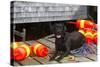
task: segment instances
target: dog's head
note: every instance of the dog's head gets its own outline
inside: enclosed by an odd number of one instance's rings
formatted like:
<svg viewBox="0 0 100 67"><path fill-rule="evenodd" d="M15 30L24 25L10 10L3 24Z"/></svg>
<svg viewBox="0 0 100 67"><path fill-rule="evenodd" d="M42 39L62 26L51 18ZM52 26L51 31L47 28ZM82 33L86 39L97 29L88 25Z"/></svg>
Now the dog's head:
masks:
<svg viewBox="0 0 100 67"><path fill-rule="evenodd" d="M54 26L54 31L55 35L59 35L59 36L63 34L64 32L64 24L62 23L55 23Z"/></svg>

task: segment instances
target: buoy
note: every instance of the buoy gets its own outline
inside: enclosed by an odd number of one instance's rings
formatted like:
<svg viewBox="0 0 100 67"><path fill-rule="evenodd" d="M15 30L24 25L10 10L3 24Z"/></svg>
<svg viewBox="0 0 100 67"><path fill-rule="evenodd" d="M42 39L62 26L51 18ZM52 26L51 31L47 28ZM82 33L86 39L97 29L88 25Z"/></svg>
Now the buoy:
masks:
<svg viewBox="0 0 100 67"><path fill-rule="evenodd" d="M93 35L93 41L97 46L97 31L95 31Z"/></svg>
<svg viewBox="0 0 100 67"><path fill-rule="evenodd" d="M85 35L87 45L88 44L92 43L93 37L93 30L89 29L87 29Z"/></svg>
<svg viewBox="0 0 100 67"><path fill-rule="evenodd" d="M13 52L14 52L14 60L18 61L22 60L26 58L26 53L27 55L25 48L21 47L16 48Z"/></svg>
<svg viewBox="0 0 100 67"><path fill-rule="evenodd" d="M44 57L48 54L48 50L47 47L39 43L33 43L31 46L31 51L32 51L31 55L34 54L39 57Z"/></svg>
<svg viewBox="0 0 100 67"><path fill-rule="evenodd" d="M14 51L17 47L18 49L19 44L20 46L19 42L12 42L10 46L10 58L13 59L14 59Z"/></svg>
<svg viewBox="0 0 100 67"><path fill-rule="evenodd" d="M79 29L79 31L77 32L79 32L85 36L85 30L83 29Z"/></svg>
<svg viewBox="0 0 100 67"><path fill-rule="evenodd" d="M82 20L78 19L76 23L76 27L81 28L94 28L96 26L95 23L94 23L90 20Z"/></svg>
<svg viewBox="0 0 100 67"><path fill-rule="evenodd" d="M20 42L15 42L11 43L10 47L13 49L17 48L20 44L18 43Z"/></svg>
<svg viewBox="0 0 100 67"><path fill-rule="evenodd" d="M13 53L13 49L11 47L10 50L10 56L11 60L14 59Z"/></svg>
<svg viewBox="0 0 100 67"><path fill-rule="evenodd" d="M30 47L27 45L23 43L21 43L21 45L13 51L14 53L14 60L18 61L23 60L30 55Z"/></svg>

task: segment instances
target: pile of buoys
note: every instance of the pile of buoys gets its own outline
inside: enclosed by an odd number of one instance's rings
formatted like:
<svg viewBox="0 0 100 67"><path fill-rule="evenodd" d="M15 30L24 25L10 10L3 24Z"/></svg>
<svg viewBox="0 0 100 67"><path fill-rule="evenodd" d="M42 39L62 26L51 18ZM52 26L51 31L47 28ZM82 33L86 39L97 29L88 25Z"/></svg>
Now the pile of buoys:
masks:
<svg viewBox="0 0 100 67"><path fill-rule="evenodd" d="M48 54L48 50L47 47L46 47L43 45L39 43L33 43L31 46L31 55L35 55L34 54L39 57L44 57Z"/></svg>
<svg viewBox="0 0 100 67"><path fill-rule="evenodd" d="M38 42L34 43L30 46L22 42L13 42L11 45L11 49L10 47L11 53L11 59L18 61L23 60L27 57L30 56L34 56L35 55L39 57L44 57L48 54L48 50L47 47L39 43Z"/></svg>
<svg viewBox="0 0 100 67"><path fill-rule="evenodd" d="M76 22L76 27L81 28L95 28L96 26L97 25L90 20L82 20L78 19Z"/></svg>
<svg viewBox="0 0 100 67"><path fill-rule="evenodd" d="M18 43L14 42L12 45L13 48L13 46L18 44L19 45L15 48L14 46L14 49L11 49L11 52L13 52L11 56L11 59L13 59L17 61L22 60L23 60L30 55L30 47L29 46L24 44L25 43Z"/></svg>
<svg viewBox="0 0 100 67"><path fill-rule="evenodd" d="M97 44L97 24L94 23L90 20L84 20L78 19L75 24L76 24L76 27L79 28L79 32L83 34L84 35L86 39L86 43L88 44L93 43Z"/></svg>
<svg viewBox="0 0 100 67"><path fill-rule="evenodd" d="M84 29L79 29L78 33L79 32L82 33L85 37L86 43L88 44L95 43L97 46L97 31L92 29L86 29L82 28Z"/></svg>

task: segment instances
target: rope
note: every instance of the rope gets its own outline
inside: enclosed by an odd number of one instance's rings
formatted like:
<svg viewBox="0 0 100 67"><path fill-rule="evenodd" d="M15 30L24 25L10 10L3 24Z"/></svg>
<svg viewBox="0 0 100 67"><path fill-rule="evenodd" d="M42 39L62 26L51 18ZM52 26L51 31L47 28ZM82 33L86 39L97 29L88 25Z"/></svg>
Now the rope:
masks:
<svg viewBox="0 0 100 67"><path fill-rule="evenodd" d="M95 45L92 43L88 45L85 43L84 43L81 48L76 49L71 51L71 53L77 56L86 56L90 54L96 54L97 50Z"/></svg>

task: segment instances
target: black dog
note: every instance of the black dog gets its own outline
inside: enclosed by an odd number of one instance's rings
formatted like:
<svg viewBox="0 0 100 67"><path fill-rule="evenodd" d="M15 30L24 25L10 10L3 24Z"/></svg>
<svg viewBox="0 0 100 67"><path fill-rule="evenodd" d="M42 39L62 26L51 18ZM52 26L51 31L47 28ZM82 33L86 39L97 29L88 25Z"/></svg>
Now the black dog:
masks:
<svg viewBox="0 0 100 67"><path fill-rule="evenodd" d="M58 22L56 24L55 22L52 26L53 33L55 34L55 52L54 56L49 60L54 60L56 56L61 55L61 52L63 52L63 47L64 47L62 43L63 43L64 39L64 23Z"/></svg>
<svg viewBox="0 0 100 67"><path fill-rule="evenodd" d="M54 60L59 54L59 57L55 60L59 61L65 56L69 55L71 50L73 50L81 47L82 45L85 41L85 37L79 32L73 32L69 33L64 31L64 24L62 23L55 23L54 25L54 29L55 39L56 37L55 42L55 52L54 56L49 60Z"/></svg>
<svg viewBox="0 0 100 67"><path fill-rule="evenodd" d="M63 43L64 41L63 46L64 44L63 51L63 52L59 58L56 59L59 61L64 57L70 54L70 51L81 47L85 42L85 38L84 35L79 32L75 32L77 31L70 33L66 32L65 35Z"/></svg>

